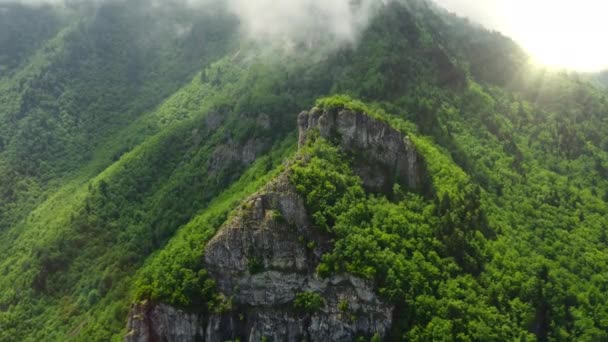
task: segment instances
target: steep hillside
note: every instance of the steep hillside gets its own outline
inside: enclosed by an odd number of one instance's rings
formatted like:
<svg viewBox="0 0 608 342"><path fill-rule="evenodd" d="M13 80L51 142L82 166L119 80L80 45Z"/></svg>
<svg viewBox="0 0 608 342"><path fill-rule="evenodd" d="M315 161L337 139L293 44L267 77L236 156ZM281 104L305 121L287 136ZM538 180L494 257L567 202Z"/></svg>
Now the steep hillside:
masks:
<svg viewBox="0 0 608 342"><path fill-rule="evenodd" d="M601 85L608 88L608 71L605 71L598 74L597 77Z"/></svg>
<svg viewBox="0 0 608 342"><path fill-rule="evenodd" d="M167 297L153 293L154 284L165 284L173 254L159 255L149 267L163 270L143 274L140 298L149 299L133 309L129 323L128 341L151 339L222 340L239 338L245 340L321 340L350 341L358 337L377 338L399 338L409 324L415 325L412 337L425 338L419 331L430 321L411 322L406 315L407 299L425 298L447 284L466 282L478 286L473 277L458 274L462 267L479 273L488 232L476 191L462 171L448 159L442 160L443 173L428 173L424 160L408 136L384 121L387 117L372 118L361 112L354 112L332 98L330 106L299 114L301 150L272 181L242 203L240 207L220 228L216 236L205 244L203 263L190 271L203 277L207 305L190 306L186 312L158 303L165 301L182 308L174 299L189 295L179 286ZM472 311L470 319L479 320L482 315L505 324L501 329L488 325L489 321L479 321L488 331L479 338L489 338L495 335L504 339L525 336L525 332L484 302L480 293L473 292L465 308ZM460 192L449 207L435 206L432 199L439 193L447 195L451 189L443 188L442 181L459 188ZM420 141L427 153L441 153L433 145ZM463 335L472 336L481 332L461 325ZM438 313L442 303L429 303ZM384 172L373 172L380 166Z"/></svg>
<svg viewBox="0 0 608 342"><path fill-rule="evenodd" d="M191 16L183 8L166 11L160 20L151 21L144 18L158 16L162 8L151 10L146 2L135 2L129 5L111 1L91 14L87 12L65 13L67 9L56 11L55 16L77 16L55 36L43 43L35 42L30 48L40 45L31 55L29 62L0 80L2 104L0 111L0 170L1 215L0 230L23 218L46 189L53 186L53 181L71 176L101 153L119 155L127 149L141 142L142 135L129 130L130 145L110 146L117 138L117 132L132 124L143 114L153 108L195 74L201 66L207 64L225 53L231 34L229 21L217 18L211 9L207 16ZM182 35L175 27L179 25L191 25L192 32L199 30L212 37L209 44L194 44L194 35ZM2 6L6 17L27 19L30 12L20 13L22 6ZM47 11L52 14L36 14L51 21L53 13L47 6L29 11ZM106 167L113 161L110 155L99 168ZM158 129L149 123L144 128L151 132ZM30 32L29 26L20 27L21 32ZM44 37L33 31L33 36ZM9 43L9 51L14 51Z"/></svg>
<svg viewBox="0 0 608 342"><path fill-rule="evenodd" d="M492 341L517 340L559 341L564 340L602 341L608 338L608 120L608 94L576 74L549 71L529 64L525 53L511 40L473 25L421 0L379 2L355 45L308 39L287 48L243 38L238 16L220 0L193 7L192 2L115 1L51 6L0 5L0 47L0 86L0 341L197 340L265 340L351 340L355 339Z"/></svg>

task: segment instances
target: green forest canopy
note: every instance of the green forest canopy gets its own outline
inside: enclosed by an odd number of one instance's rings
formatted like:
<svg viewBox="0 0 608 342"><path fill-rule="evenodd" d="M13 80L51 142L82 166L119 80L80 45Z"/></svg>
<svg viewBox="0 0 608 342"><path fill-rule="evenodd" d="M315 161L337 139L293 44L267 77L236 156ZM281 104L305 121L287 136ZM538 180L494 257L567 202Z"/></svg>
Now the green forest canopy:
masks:
<svg viewBox="0 0 608 342"><path fill-rule="evenodd" d="M395 189L395 197L364 192L347 156L320 138L298 153L310 155L310 162L293 164L293 179L318 223L336 237L335 249L324 258L317 271L322 275L346 271L374 281L381 296L408 314L394 324L393 337L417 340L567 340L598 341L608 339L608 180L608 94L576 74L550 71L528 65L525 54L510 40L433 9L421 1L394 2L382 9L354 47L343 47L319 59L316 51L304 49L297 59L241 42L233 16L223 12L196 12L177 6L162 15L148 12L144 2L108 2L94 12L0 5L0 72L0 341L69 340L95 341L122 340L130 303L147 297L185 308L221 301L200 261L204 246L238 203L284 169L283 161L295 158L296 113L314 106L343 106L362 111L408 134L427 163L435 192L430 198ZM302 310L312 310L324 302L313 295L300 295ZM191 35L175 36L173 23L192 25Z"/></svg>

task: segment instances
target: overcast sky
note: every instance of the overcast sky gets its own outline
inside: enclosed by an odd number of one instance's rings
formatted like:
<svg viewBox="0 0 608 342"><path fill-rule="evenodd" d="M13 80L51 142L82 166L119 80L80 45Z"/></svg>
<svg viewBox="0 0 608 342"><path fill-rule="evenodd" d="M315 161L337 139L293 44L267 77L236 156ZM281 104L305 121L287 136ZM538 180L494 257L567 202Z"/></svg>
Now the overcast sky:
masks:
<svg viewBox="0 0 608 342"><path fill-rule="evenodd" d="M454 12L480 23L489 28L497 30L514 39L540 61L554 66L567 67L585 71L591 71L603 68L608 68L608 45L605 38L608 33L608 0L449 0L434 0L440 5Z"/></svg>

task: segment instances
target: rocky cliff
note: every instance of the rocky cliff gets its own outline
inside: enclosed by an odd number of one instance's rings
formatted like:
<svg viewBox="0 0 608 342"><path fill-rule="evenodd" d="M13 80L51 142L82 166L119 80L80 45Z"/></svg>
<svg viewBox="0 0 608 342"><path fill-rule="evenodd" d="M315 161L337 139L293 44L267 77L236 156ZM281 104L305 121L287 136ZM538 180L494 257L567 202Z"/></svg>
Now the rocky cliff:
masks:
<svg viewBox="0 0 608 342"><path fill-rule="evenodd" d="M209 316L182 311L163 304L144 303L134 306L129 319L127 341L219 341L239 339L243 341L351 341L359 337L386 337L391 327L394 308L380 299L375 292L373 284L350 275L337 275L327 278L317 277L316 268L323 254L333 249L332 237L314 227L303 200L289 181L289 167L283 173L257 193L246 200L206 246L204 257L205 267L216 282L218 290L231 301L232 307L227 313ZM314 109L299 115L300 145L304 144L314 130L355 157L355 168L370 191L389 191L396 182L413 189L423 190L426 185L424 163L407 137L387 124L362 114L346 110L333 110L325 111ZM312 310L304 310L293 303L300 294L318 294L324 301Z"/></svg>
<svg viewBox="0 0 608 342"><path fill-rule="evenodd" d="M207 245L204 257L206 267L215 280L219 291L227 297L232 299L233 309L225 314L208 317L187 313L165 305L142 304L134 307L129 320L127 341L221 341L239 338L243 341L260 341L266 339L273 341L351 341L360 336L386 335L391 325L393 308L378 298L372 284L352 276L342 275L322 279L317 276L315 270L323 254L332 248L331 238L313 227L302 200L290 183L287 171L255 195L246 200L236 213ZM303 293L316 293L325 299L324 305L313 312L303 311L293 306L296 296Z"/></svg>
<svg viewBox="0 0 608 342"><path fill-rule="evenodd" d="M139 342L182 341L199 341L203 339L205 333L203 329L205 324L202 316L195 313L187 313L183 311L164 304L153 304L149 302L145 302L133 306L130 313L127 327L128 333L125 339L127 341Z"/></svg>
<svg viewBox="0 0 608 342"><path fill-rule="evenodd" d="M411 190L423 193L430 192L430 187L424 162L408 137L386 123L371 117L365 114L344 109L335 109L323 110L316 108L308 112L301 112L298 118L299 136L299 146L303 145L312 131L318 131L321 136L337 144L345 151L355 157L354 170L362 179L366 188L374 192L390 193L394 184L397 183Z"/></svg>

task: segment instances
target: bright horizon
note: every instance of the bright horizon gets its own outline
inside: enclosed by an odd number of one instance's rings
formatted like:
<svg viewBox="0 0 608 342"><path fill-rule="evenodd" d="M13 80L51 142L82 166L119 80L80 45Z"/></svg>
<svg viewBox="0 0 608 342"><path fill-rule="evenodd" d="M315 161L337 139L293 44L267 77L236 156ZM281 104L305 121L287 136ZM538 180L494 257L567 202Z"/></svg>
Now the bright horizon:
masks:
<svg viewBox="0 0 608 342"><path fill-rule="evenodd" d="M608 12L608 3L603 0L580 0L576 1L550 0L434 0L439 4L449 10L481 24L490 29L496 30L513 39L523 47L537 62L551 67L572 69L583 72L592 72L608 69L608 46L605 42L605 35L608 31L608 21L604 18Z"/></svg>

